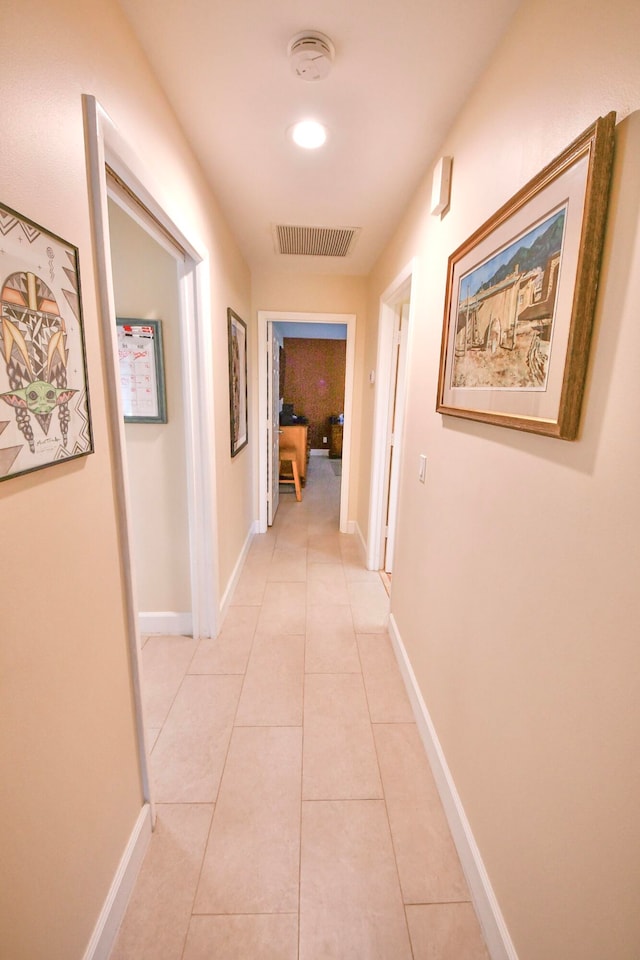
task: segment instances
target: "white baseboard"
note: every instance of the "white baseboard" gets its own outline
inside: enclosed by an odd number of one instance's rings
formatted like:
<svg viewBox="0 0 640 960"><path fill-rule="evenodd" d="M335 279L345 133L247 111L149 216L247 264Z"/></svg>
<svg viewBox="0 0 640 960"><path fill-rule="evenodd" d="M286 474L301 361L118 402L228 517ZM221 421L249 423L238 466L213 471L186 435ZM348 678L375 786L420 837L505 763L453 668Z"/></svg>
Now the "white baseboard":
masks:
<svg viewBox="0 0 640 960"><path fill-rule="evenodd" d="M254 521L250 528L235 566L221 600L219 623L221 624L227 611L229 604L245 563L253 538L259 531L259 521Z"/></svg>
<svg viewBox="0 0 640 960"><path fill-rule="evenodd" d="M107 960L111 952L142 862L152 831L150 804L145 804L141 810L120 862L101 912L82 960Z"/></svg>
<svg viewBox="0 0 640 960"><path fill-rule="evenodd" d="M354 532L357 536L359 540L363 553L363 557L366 557L367 553L367 545L364 537L357 521L353 521L354 527Z"/></svg>
<svg viewBox="0 0 640 960"><path fill-rule="evenodd" d="M191 612L178 612L166 611L164 612L139 612L138 617L139 629L142 634L159 634L169 636L193 636L193 620Z"/></svg>
<svg viewBox="0 0 640 960"><path fill-rule="evenodd" d="M518 960L517 955L470 826L430 715L421 693L395 620L392 613L389 619L389 632L405 685L409 696L419 732L428 757L452 835L471 894L488 950L492 960Z"/></svg>

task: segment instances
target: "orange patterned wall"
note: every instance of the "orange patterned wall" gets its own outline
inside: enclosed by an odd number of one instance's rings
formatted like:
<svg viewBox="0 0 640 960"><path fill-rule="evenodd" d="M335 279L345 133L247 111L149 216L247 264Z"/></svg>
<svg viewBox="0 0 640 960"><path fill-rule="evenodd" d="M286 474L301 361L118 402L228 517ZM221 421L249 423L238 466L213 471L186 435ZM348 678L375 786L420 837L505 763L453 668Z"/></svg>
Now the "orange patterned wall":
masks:
<svg viewBox="0 0 640 960"><path fill-rule="evenodd" d="M329 449L330 431L330 417L344 413L344 386L346 363L346 340L284 338L284 402L293 404L294 414L308 417L310 446L315 449ZM327 437L327 443L323 443L323 437Z"/></svg>

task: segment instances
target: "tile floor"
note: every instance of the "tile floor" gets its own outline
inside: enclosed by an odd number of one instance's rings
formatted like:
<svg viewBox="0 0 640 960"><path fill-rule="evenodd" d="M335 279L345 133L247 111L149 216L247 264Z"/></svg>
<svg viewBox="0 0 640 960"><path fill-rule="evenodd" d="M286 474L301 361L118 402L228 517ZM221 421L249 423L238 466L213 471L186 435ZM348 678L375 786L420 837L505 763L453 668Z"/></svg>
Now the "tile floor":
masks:
<svg viewBox="0 0 640 960"><path fill-rule="evenodd" d="M489 960L387 634L388 596L378 574L365 570L357 538L338 534L339 481L326 458L313 457L302 502L283 492L274 527L254 540L219 637L214 640L151 636L143 647L143 678L157 825L110 960Z"/></svg>

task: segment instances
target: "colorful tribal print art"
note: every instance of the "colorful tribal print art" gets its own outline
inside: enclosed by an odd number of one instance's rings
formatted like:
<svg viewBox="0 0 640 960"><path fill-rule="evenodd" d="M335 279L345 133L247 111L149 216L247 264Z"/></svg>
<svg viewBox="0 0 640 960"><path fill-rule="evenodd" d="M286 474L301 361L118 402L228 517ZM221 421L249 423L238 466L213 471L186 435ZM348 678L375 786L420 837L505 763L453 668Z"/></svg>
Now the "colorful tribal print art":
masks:
<svg viewBox="0 0 640 960"><path fill-rule="evenodd" d="M79 283L77 249L0 204L0 480L90 453L93 449L88 398Z"/></svg>

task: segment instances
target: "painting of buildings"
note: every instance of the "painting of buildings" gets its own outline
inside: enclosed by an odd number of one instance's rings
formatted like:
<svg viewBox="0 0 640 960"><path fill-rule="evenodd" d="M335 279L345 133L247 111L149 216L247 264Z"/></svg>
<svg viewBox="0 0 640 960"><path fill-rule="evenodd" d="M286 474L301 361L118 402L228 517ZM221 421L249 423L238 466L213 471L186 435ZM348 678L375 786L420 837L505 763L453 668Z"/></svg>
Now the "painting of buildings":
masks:
<svg viewBox="0 0 640 960"><path fill-rule="evenodd" d="M454 356L452 370L452 387L533 390L545 390L547 381L566 212L564 207L460 279Z"/></svg>

